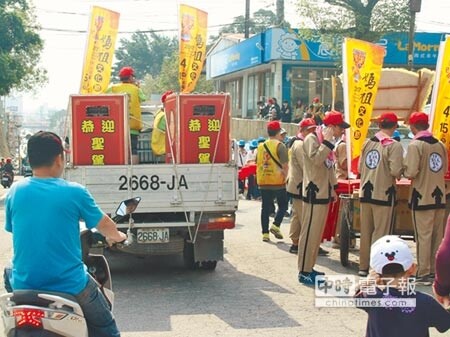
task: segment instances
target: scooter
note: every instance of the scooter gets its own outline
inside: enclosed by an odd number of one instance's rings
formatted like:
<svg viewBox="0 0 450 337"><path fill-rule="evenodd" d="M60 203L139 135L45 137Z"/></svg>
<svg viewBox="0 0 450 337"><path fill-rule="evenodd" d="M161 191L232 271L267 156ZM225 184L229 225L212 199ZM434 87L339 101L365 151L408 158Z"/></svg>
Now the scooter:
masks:
<svg viewBox="0 0 450 337"><path fill-rule="evenodd" d="M6 337L88 337L88 329L82 310L75 297L68 294L35 290L19 290L0 296L0 306ZM94 278L109 304L111 311L114 300L109 264L104 256L89 253L89 248L93 242L100 245L100 239L106 247L103 236L99 233L84 229L80 234L83 260L87 267L90 275ZM133 213L141 199L134 198L123 201L119 206L113 219L116 222L129 214ZM129 245L128 239L116 245Z"/></svg>
<svg viewBox="0 0 450 337"><path fill-rule="evenodd" d="M3 172L1 176L1 183L4 188L9 188L12 184L13 181L12 176L9 172Z"/></svg>

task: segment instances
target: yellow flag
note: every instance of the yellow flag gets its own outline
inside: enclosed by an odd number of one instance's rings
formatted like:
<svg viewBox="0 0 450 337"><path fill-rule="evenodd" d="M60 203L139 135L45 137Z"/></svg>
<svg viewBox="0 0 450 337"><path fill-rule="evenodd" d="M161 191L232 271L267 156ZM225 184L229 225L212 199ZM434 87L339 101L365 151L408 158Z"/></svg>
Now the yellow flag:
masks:
<svg viewBox="0 0 450 337"><path fill-rule="evenodd" d="M80 89L80 94L98 94L106 91L110 81L112 61L114 54L118 28L119 18L120 14L100 7L94 6L92 9L89 25L87 42Z"/></svg>
<svg viewBox="0 0 450 337"><path fill-rule="evenodd" d="M183 93L189 93L193 91L200 76L206 56L207 13L196 8L185 5L180 5L180 52L179 75L180 91Z"/></svg>
<svg viewBox="0 0 450 337"><path fill-rule="evenodd" d="M432 110L432 133L446 145L448 152L450 149L450 97L448 94L450 91L450 36L447 36L445 42L441 42L441 47L439 51L436 80L433 90L431 112Z"/></svg>
<svg viewBox="0 0 450 337"><path fill-rule="evenodd" d="M344 92L345 114L350 123L349 134L347 134L348 156L351 160L351 164L349 168L353 173L357 174L358 162L362 147L367 135L368 130L378 88L385 51L384 47L364 41L348 38L346 38L343 45L343 72Z"/></svg>
<svg viewBox="0 0 450 337"><path fill-rule="evenodd" d="M432 128L432 132L434 136L443 142L446 147L447 151L450 157L450 97L448 94L450 90L450 36L447 36L445 42L441 42L438 57L436 69L436 80L433 89L431 106L430 121ZM450 179L450 160L449 162L449 166L446 173L446 179Z"/></svg>

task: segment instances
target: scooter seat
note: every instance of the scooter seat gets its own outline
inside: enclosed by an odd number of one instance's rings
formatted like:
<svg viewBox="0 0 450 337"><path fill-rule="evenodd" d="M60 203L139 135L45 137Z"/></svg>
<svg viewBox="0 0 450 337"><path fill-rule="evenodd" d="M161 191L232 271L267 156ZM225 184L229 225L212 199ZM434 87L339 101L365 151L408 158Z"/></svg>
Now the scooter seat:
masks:
<svg viewBox="0 0 450 337"><path fill-rule="evenodd" d="M13 297L12 295L11 300L17 305L27 305L47 307L54 302L48 299L44 299L38 296L40 294L48 294L61 297L67 299L76 303L78 303L77 299L72 295L64 293L55 292L40 290L18 290L13 292Z"/></svg>

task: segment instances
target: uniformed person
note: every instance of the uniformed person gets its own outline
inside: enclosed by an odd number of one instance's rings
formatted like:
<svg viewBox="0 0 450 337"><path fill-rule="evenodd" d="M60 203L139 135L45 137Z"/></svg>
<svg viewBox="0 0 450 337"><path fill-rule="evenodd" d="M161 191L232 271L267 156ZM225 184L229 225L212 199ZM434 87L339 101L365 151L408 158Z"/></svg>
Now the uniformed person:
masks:
<svg viewBox="0 0 450 337"><path fill-rule="evenodd" d="M345 128L349 127L348 123L344 122L342 113L334 111L330 111L325 116L323 120L324 127L317 128L315 132L311 133L305 137L303 144L303 183L302 190L304 203L302 213L302 224L300 232L298 258L299 273L298 278L300 283L311 285L315 284L316 277L323 274L313 269L318 253L328 211L329 204L336 196L334 189L337 187L337 181L335 176L334 165L333 145L334 139L341 136Z"/></svg>
<svg viewBox="0 0 450 337"><path fill-rule="evenodd" d="M429 125L428 115L422 112L413 112L409 119L410 129L414 136L408 147L406 156L404 160L404 177L411 179L411 185L409 202L415 234L418 266L416 282L431 284L435 266L435 256L443 235L443 229L446 203L445 190L445 175L447 168L447 152L444 144L437 139L428 131Z"/></svg>
<svg viewBox="0 0 450 337"><path fill-rule="evenodd" d="M270 231L278 240L283 238L280 228L281 223L288 207L288 203L286 189L286 181L288 173L288 152L286 147L283 142L285 133L279 121L272 121L267 124L268 139L258 145L256 162L257 168L257 180L261 194L262 201L261 216L261 224L263 237L263 241L270 241L269 232L269 217L274 208L274 199L276 199L278 207L272 226L270 227Z"/></svg>
<svg viewBox="0 0 450 337"><path fill-rule="evenodd" d="M398 125L398 119L394 112L383 112L378 120L380 130L371 138L366 140L362 148L359 164L360 182L360 219L361 223L360 240L360 262L358 276L367 276L369 267L370 251L371 245L378 239L392 232L394 208L396 200L396 178L400 178L403 170L403 152L402 145L391 138Z"/></svg>
<svg viewBox="0 0 450 337"><path fill-rule="evenodd" d="M302 194L303 166L303 140L309 133L314 132L317 126L313 118L305 118L299 124L299 131L298 135L294 137L289 150L289 170L288 179L286 187L288 195L291 197L292 203L292 214L291 218L289 236L292 242L289 252L294 254L298 254L298 244L301 225L302 203L303 205Z"/></svg>
<svg viewBox="0 0 450 337"><path fill-rule="evenodd" d="M348 178L347 154L346 149L345 135L342 135L338 140L335 145L335 162L336 178L339 180L347 180Z"/></svg>

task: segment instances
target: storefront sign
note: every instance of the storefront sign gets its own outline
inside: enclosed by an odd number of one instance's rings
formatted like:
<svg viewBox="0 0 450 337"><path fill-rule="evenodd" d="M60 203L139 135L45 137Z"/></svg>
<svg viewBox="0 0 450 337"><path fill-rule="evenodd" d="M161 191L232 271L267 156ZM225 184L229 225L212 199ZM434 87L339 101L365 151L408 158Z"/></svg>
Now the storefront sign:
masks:
<svg viewBox="0 0 450 337"><path fill-rule="evenodd" d="M263 48L261 39L262 35L258 33L258 35L243 41L238 44L221 51L210 56L210 63L208 67L209 78L215 77L247 68L258 65L262 63L262 52Z"/></svg>

